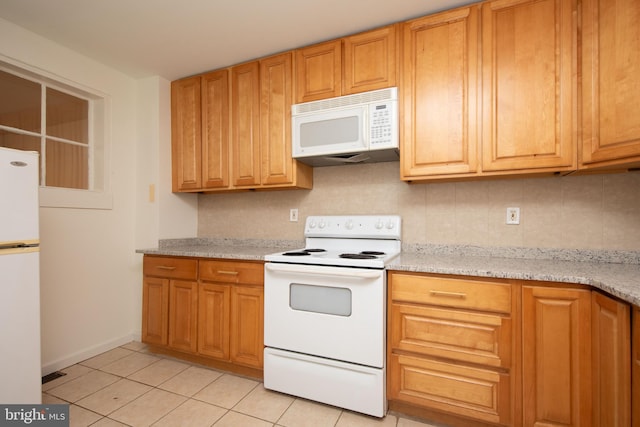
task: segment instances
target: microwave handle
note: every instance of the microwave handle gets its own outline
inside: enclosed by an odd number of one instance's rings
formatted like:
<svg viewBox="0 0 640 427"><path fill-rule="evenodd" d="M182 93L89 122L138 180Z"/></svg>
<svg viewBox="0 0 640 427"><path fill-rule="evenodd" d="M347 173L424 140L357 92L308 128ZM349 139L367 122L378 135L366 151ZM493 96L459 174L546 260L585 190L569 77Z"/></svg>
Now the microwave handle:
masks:
<svg viewBox="0 0 640 427"><path fill-rule="evenodd" d="M374 279L380 277L382 271L378 270L362 271L350 269L345 270L335 269L328 270L325 268L319 268L307 265L281 264L268 263L264 265L266 269L273 272L290 273L296 273L316 275L345 277L363 279Z"/></svg>

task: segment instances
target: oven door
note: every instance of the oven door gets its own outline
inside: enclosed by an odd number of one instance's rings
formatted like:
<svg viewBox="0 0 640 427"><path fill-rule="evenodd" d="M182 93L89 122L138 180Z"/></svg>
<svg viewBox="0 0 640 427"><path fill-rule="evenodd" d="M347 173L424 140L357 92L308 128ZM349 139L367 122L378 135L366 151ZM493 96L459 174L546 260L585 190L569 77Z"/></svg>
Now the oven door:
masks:
<svg viewBox="0 0 640 427"><path fill-rule="evenodd" d="M386 320L386 276L383 270L290 264L266 263L265 268L265 296L264 343L269 347L380 368L384 367L384 359Z"/></svg>

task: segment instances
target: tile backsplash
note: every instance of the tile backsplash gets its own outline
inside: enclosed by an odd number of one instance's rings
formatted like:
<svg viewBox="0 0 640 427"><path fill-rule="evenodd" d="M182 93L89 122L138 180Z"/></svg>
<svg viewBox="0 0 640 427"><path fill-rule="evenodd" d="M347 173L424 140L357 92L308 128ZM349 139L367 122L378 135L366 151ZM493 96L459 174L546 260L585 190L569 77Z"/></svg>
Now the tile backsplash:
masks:
<svg viewBox="0 0 640 427"><path fill-rule="evenodd" d="M399 162L382 163L314 168L314 190L276 191L199 195L198 237L223 238L302 240L304 220L309 215L332 214L399 214L403 219L403 243L544 248L640 250L640 172L578 176L511 179L409 185L399 180ZM506 225L506 207L520 207L520 225ZM289 222L290 208L299 208L300 222Z"/></svg>

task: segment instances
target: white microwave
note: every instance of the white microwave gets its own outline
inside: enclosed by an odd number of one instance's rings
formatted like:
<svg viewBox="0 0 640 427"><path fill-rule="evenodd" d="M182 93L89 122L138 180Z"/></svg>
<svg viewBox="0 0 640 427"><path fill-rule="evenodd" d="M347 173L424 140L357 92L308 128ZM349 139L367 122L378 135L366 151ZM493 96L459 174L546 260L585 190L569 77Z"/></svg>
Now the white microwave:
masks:
<svg viewBox="0 0 640 427"><path fill-rule="evenodd" d="M302 162L315 166L322 166L353 163L363 163L399 160L398 147L398 110L397 87L373 91L293 105L292 110L292 149L293 157Z"/></svg>

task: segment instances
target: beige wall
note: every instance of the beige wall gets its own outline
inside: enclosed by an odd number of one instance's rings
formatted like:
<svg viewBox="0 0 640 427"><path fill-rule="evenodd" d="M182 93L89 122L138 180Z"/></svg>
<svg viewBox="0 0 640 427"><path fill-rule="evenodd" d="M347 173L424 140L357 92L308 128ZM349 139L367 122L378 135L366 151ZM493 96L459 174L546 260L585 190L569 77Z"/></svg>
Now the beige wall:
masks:
<svg viewBox="0 0 640 427"><path fill-rule="evenodd" d="M399 180L399 162L314 168L314 189L310 191L286 191L199 195L198 237L216 237L302 240L305 216L317 214L400 214L403 219L403 241L407 243L425 243L554 248L640 250L640 173L612 174L588 176L493 180L469 182L407 185ZM521 225L505 225L506 207L521 207ZM301 222L292 224L289 220L289 208L298 208Z"/></svg>

